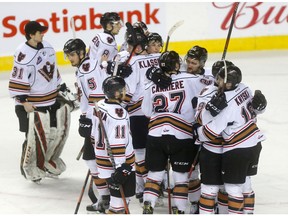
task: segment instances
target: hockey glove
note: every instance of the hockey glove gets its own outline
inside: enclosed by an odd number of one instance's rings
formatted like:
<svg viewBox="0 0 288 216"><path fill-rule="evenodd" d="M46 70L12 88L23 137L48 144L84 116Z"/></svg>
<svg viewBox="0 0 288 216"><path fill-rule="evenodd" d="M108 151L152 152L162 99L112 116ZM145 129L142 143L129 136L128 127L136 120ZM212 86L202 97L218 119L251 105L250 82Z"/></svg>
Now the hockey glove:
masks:
<svg viewBox="0 0 288 216"><path fill-rule="evenodd" d="M64 92L68 89L66 85L66 83L61 83L63 84L59 85L58 90Z"/></svg>
<svg viewBox="0 0 288 216"><path fill-rule="evenodd" d="M172 82L172 78L166 75L160 68L155 67L151 67L146 71L146 75L147 79L153 81L160 89L164 89L168 87L171 83Z"/></svg>
<svg viewBox="0 0 288 216"><path fill-rule="evenodd" d="M225 93L223 93L219 95L217 94L216 93L206 105L205 108L210 112L213 117L217 116L221 111L222 110L226 107L227 107L227 103Z"/></svg>
<svg viewBox="0 0 288 216"><path fill-rule="evenodd" d="M254 96L252 100L252 106L255 110L260 111L264 110L265 109L267 105L267 101L265 97L260 90L255 90Z"/></svg>
<svg viewBox="0 0 288 216"><path fill-rule="evenodd" d="M130 65L128 64L129 65L120 64L119 66L118 64L117 76L119 76L123 78L123 79L130 76L132 72L132 69Z"/></svg>
<svg viewBox="0 0 288 216"><path fill-rule="evenodd" d="M192 107L194 109L198 108L197 107L198 101L198 97L193 97L191 101Z"/></svg>
<svg viewBox="0 0 288 216"><path fill-rule="evenodd" d="M87 119L85 115L80 115L79 123L79 127L78 131L81 137L90 137L92 128L92 120L88 118Z"/></svg>
<svg viewBox="0 0 288 216"><path fill-rule="evenodd" d="M123 78L129 77L132 72L132 69L130 65L124 65L123 63L119 63L118 66L116 75L119 76L121 76ZM109 61L107 67L107 74L112 75L113 75L115 69L116 63L115 61Z"/></svg>
<svg viewBox="0 0 288 216"><path fill-rule="evenodd" d="M132 168L129 164L123 163L120 167L119 166L111 176L111 178L109 178L108 183L113 184L111 185L115 184L117 185L121 184L121 185L125 183L130 174L131 174Z"/></svg>

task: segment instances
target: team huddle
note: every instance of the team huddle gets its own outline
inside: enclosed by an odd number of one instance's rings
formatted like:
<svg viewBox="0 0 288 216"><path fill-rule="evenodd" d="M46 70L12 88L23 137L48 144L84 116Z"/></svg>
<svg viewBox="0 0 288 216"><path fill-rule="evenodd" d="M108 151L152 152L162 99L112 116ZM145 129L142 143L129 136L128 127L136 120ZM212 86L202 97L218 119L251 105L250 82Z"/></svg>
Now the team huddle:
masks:
<svg viewBox="0 0 288 216"><path fill-rule="evenodd" d="M189 214L254 214L254 193L251 182L251 176L256 175L261 148L261 142L265 140L265 136L257 126L257 115L264 112L267 104L265 97L259 89L254 92L242 82L242 72L235 64L227 60L216 61L209 70L205 66L208 56L207 49L197 45L188 50L183 60L176 51L165 51L161 53L164 44L161 36L155 32L151 32L143 21L133 22L132 29L126 28L125 40L119 51L115 38L123 26L120 16L114 12L108 12L103 14L100 20L103 32L97 33L87 48L84 41L78 38L69 39L64 45L63 51L73 67L77 68L75 85L77 90L75 94L63 83L57 67L55 51L49 43L43 40L44 31L48 29L34 20L25 25L26 42L20 45L15 52L13 69L10 76L9 89L11 97L15 99L15 111L19 121L19 130L25 133L20 166L22 175L27 179L37 182L50 175L59 176L67 167L60 157L69 133L70 112L79 108L81 113L79 120L79 135L84 138L82 158L87 164L99 197L93 200L85 209L90 212L120 214L129 213L129 202L135 196L143 208L143 214L153 214L155 208L162 205L167 193L169 213L184 214L190 204Z"/></svg>

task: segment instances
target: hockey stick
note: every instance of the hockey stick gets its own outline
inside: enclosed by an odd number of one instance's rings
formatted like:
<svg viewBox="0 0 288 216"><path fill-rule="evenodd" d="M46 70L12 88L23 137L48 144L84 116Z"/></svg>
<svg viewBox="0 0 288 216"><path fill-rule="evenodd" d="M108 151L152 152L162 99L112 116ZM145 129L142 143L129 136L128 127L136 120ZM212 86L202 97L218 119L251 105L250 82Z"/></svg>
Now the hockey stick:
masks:
<svg viewBox="0 0 288 216"><path fill-rule="evenodd" d="M84 147L85 143L80 150L76 158L76 160L79 160L81 156L82 155L84 150Z"/></svg>
<svg viewBox="0 0 288 216"><path fill-rule="evenodd" d="M166 52L168 49L168 47L170 39L171 36L176 29L184 23L184 20L180 20L182 21L179 21L173 25L169 31L167 36L165 48L164 52Z"/></svg>
<svg viewBox="0 0 288 216"><path fill-rule="evenodd" d="M126 22L127 32L132 35L133 44L134 44L131 52L128 58L124 63L124 65L128 65L131 59L134 54L135 50L137 46L137 37L132 25L130 22ZM117 54L114 60L115 61L115 65L113 69L113 76L116 76L117 74L118 66L120 62L120 56Z"/></svg>
<svg viewBox="0 0 288 216"><path fill-rule="evenodd" d="M128 59L125 61L125 65L129 65L128 64L130 61L135 52L136 49L138 45L137 42L137 37L136 33L133 28L132 24L130 22L126 22L127 32L132 35L133 44L133 48Z"/></svg>
<svg viewBox="0 0 288 216"><path fill-rule="evenodd" d="M237 11L238 7L240 2L236 2L235 4L234 2L234 9L229 28L226 40L223 52L221 60L223 60L224 64L225 72L224 81L224 85L227 81L227 68L225 60L226 55L227 51L231 36L232 31L234 24ZM220 86L219 84L218 93L221 94L224 92L224 86Z"/></svg>
<svg viewBox="0 0 288 216"><path fill-rule="evenodd" d="M226 55L228 47L230 40L231 35L234 24L237 11L239 3L240 2L236 2L235 4L234 2L234 11L232 16L231 21L229 28L228 33L225 44L221 60L225 60Z"/></svg>
<svg viewBox="0 0 288 216"><path fill-rule="evenodd" d="M76 37L75 23L73 16L70 20L71 30L72 28L73 39L77 38Z"/></svg>
<svg viewBox="0 0 288 216"><path fill-rule="evenodd" d="M93 180L93 176L91 175L89 186L88 191L88 195L93 204L97 202L98 201L97 197L96 197L93 189L93 185L94 181Z"/></svg>
<svg viewBox="0 0 288 216"><path fill-rule="evenodd" d="M190 178L195 167L197 163L199 156L201 150L202 144L201 144L198 149L197 154L195 156L192 164L188 174L188 180Z"/></svg>
<svg viewBox="0 0 288 216"><path fill-rule="evenodd" d="M74 210L74 214L77 214L81 203L84 192L87 184L90 173L90 170L88 170L84 183L84 184L83 186L79 197L78 200L75 211Z"/></svg>
<svg viewBox="0 0 288 216"><path fill-rule="evenodd" d="M171 193L170 180L170 171L169 173L170 169L170 160L168 156L167 165L167 186L168 198L168 202L169 214L172 214L171 197Z"/></svg>
<svg viewBox="0 0 288 216"><path fill-rule="evenodd" d="M101 117L101 111L99 109L97 102L95 102L95 109L97 114L98 120L99 118L100 128L102 129L102 133L103 132L107 147L107 151L111 161L112 165L115 171L116 169L116 165L112 151L105 128ZM131 214L130 213L127 202L126 201L125 195L124 193L123 186L119 184L119 189L121 196L122 200L124 204L125 213L127 214Z"/></svg>

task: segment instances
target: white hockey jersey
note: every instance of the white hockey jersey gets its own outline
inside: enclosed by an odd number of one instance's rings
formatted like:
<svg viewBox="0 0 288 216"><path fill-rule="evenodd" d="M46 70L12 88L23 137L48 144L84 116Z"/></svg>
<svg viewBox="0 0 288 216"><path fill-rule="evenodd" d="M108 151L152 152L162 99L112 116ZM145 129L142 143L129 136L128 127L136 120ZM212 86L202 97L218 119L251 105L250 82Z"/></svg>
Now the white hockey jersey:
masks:
<svg viewBox="0 0 288 216"><path fill-rule="evenodd" d="M226 99L229 105L221 111L213 120L206 124L198 128L199 140L202 141L208 141L215 140L217 137L222 136L224 140L223 145L223 153L230 150L237 148L243 148L252 147L258 144L257 143L265 140L265 136L259 129L256 124L256 114L251 104L253 96L251 91L249 87L242 83L241 82L235 90L225 91Z"/></svg>
<svg viewBox="0 0 288 216"><path fill-rule="evenodd" d="M101 69L101 67L98 60L93 60L88 57L86 57L82 62L77 71L76 74L77 81L80 93L80 109L82 114L86 114L89 110L89 106L93 106L94 108L94 101L98 101L105 98L105 96L102 89L102 84L104 80L107 76L106 70L105 69Z"/></svg>
<svg viewBox="0 0 288 216"><path fill-rule="evenodd" d="M184 139L193 138L192 133L192 124L195 120L195 115L191 102L194 97L198 95L198 91L196 83L198 82L198 78L192 74L184 73L179 73L179 74L171 76L172 82L170 86L166 89L160 90L155 84L151 82L147 84L145 89L143 102L142 103L142 110L145 115L150 118L149 129L149 135L156 137L159 137L163 135L174 135L178 139Z"/></svg>
<svg viewBox="0 0 288 216"><path fill-rule="evenodd" d="M108 57L108 61L112 60L117 54L118 52L117 45L114 36L113 36L110 34L103 32L102 33L98 33L92 40L89 47L88 56L92 59L100 60L103 54L106 54Z"/></svg>
<svg viewBox="0 0 288 216"><path fill-rule="evenodd" d="M135 158L130 131L129 121L129 117L128 113L120 104L108 102L107 100L102 100L98 102L99 108L105 129L115 162L117 169L123 163L129 164L133 166L133 170L135 170L134 164ZM95 151L97 167L99 172L99 178L109 178L114 171L111 161L110 157L107 150L107 143L104 135L99 123L99 119L97 119L97 116L94 116L96 124L93 124L93 134L95 141Z"/></svg>
<svg viewBox="0 0 288 216"><path fill-rule="evenodd" d="M141 55L133 56L131 59L129 64L131 65L132 69L132 73L129 77L125 78L126 86L126 95L125 102L128 106L128 111L130 116L142 116L144 115L141 109L141 106L143 98L145 87L145 83L147 82L146 73L147 69L153 66L155 67L159 67L159 60L160 53L156 53L154 54Z"/></svg>
<svg viewBox="0 0 288 216"><path fill-rule="evenodd" d="M214 85L210 85L206 87L200 92L200 93L198 97L198 102L195 117L196 118L196 122L202 125L205 125L212 121L214 117L213 117L209 111L205 109L207 102L211 100L212 96L218 91L218 87ZM220 136L216 136L215 139L202 142L203 147L212 152L220 154L223 153L222 143L224 142L223 138Z"/></svg>
<svg viewBox="0 0 288 216"><path fill-rule="evenodd" d="M22 43L16 50L14 57L14 63L12 71L10 75L9 86L9 92L11 97L22 95L28 95L27 100L35 106L43 107L44 106L49 106L55 103L58 92L57 87L61 82L61 78L57 66L55 51L51 45L47 42L43 40L43 48L39 49L34 48L30 46L26 43ZM15 100L16 105L21 104L19 101Z"/></svg>

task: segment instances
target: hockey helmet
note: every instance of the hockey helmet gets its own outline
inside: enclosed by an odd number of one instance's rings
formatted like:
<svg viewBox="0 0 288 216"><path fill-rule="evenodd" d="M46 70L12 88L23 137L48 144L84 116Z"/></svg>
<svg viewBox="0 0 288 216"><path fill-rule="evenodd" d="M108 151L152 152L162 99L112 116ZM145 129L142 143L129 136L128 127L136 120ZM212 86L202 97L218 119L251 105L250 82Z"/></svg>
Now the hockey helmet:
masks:
<svg viewBox="0 0 288 216"><path fill-rule="evenodd" d="M194 59L199 60L200 63L203 68L207 60L208 56L207 50L204 48L197 45L193 47L187 52L186 57L187 59L188 57Z"/></svg>
<svg viewBox="0 0 288 216"><path fill-rule="evenodd" d="M227 66L227 79L226 83L231 83L232 85L232 89L235 89L239 84L242 80L242 75L241 71L238 67L234 65L229 65L231 66ZM223 80L225 77L225 66L221 68L217 75L218 76L220 76Z"/></svg>
<svg viewBox="0 0 288 216"><path fill-rule="evenodd" d="M164 43L161 36L157 33L155 32L151 33L150 33L147 38L149 44L150 41L153 41L160 42L162 47L163 47L163 43Z"/></svg>
<svg viewBox="0 0 288 216"><path fill-rule="evenodd" d="M133 27L137 28L141 28L143 31L146 36L147 34L148 36L149 32L147 25L142 21L138 21L134 23L133 22Z"/></svg>
<svg viewBox="0 0 288 216"><path fill-rule="evenodd" d="M64 46L63 50L65 54L68 54L75 51L79 56L81 50L82 50L85 52L83 53L85 56L86 52L86 46L84 42L80 39L76 38L77 39L69 39L64 45Z"/></svg>
<svg viewBox="0 0 288 216"><path fill-rule="evenodd" d="M178 72L180 67L181 61L178 53L174 51L168 51L163 53L162 53L160 57L159 58L159 64L161 69L165 72L177 71ZM177 65L178 63L178 67Z"/></svg>
<svg viewBox="0 0 288 216"><path fill-rule="evenodd" d="M100 19L100 23L104 30L106 30L107 26L109 23L113 24L115 22L121 21L121 19L118 13L114 12L108 12L104 13Z"/></svg>
<svg viewBox="0 0 288 216"><path fill-rule="evenodd" d="M107 98L111 99L115 99L115 92L120 91L124 88L125 88L126 84L123 78L119 76L109 76L111 77L107 77L103 82L103 91Z"/></svg>
<svg viewBox="0 0 288 216"><path fill-rule="evenodd" d="M226 67L231 66L229 65L234 65L231 61L225 60L219 60L220 61L216 61L212 66L212 74L215 78L217 74L222 67L225 66L224 63L224 61L225 61L226 65Z"/></svg>
<svg viewBox="0 0 288 216"><path fill-rule="evenodd" d="M145 50L147 46L148 42L147 37L144 32L142 28L138 27L133 27L133 30L135 34L135 38L134 39L134 34L130 32L126 31L126 42L130 45L134 46L141 45L142 50Z"/></svg>

